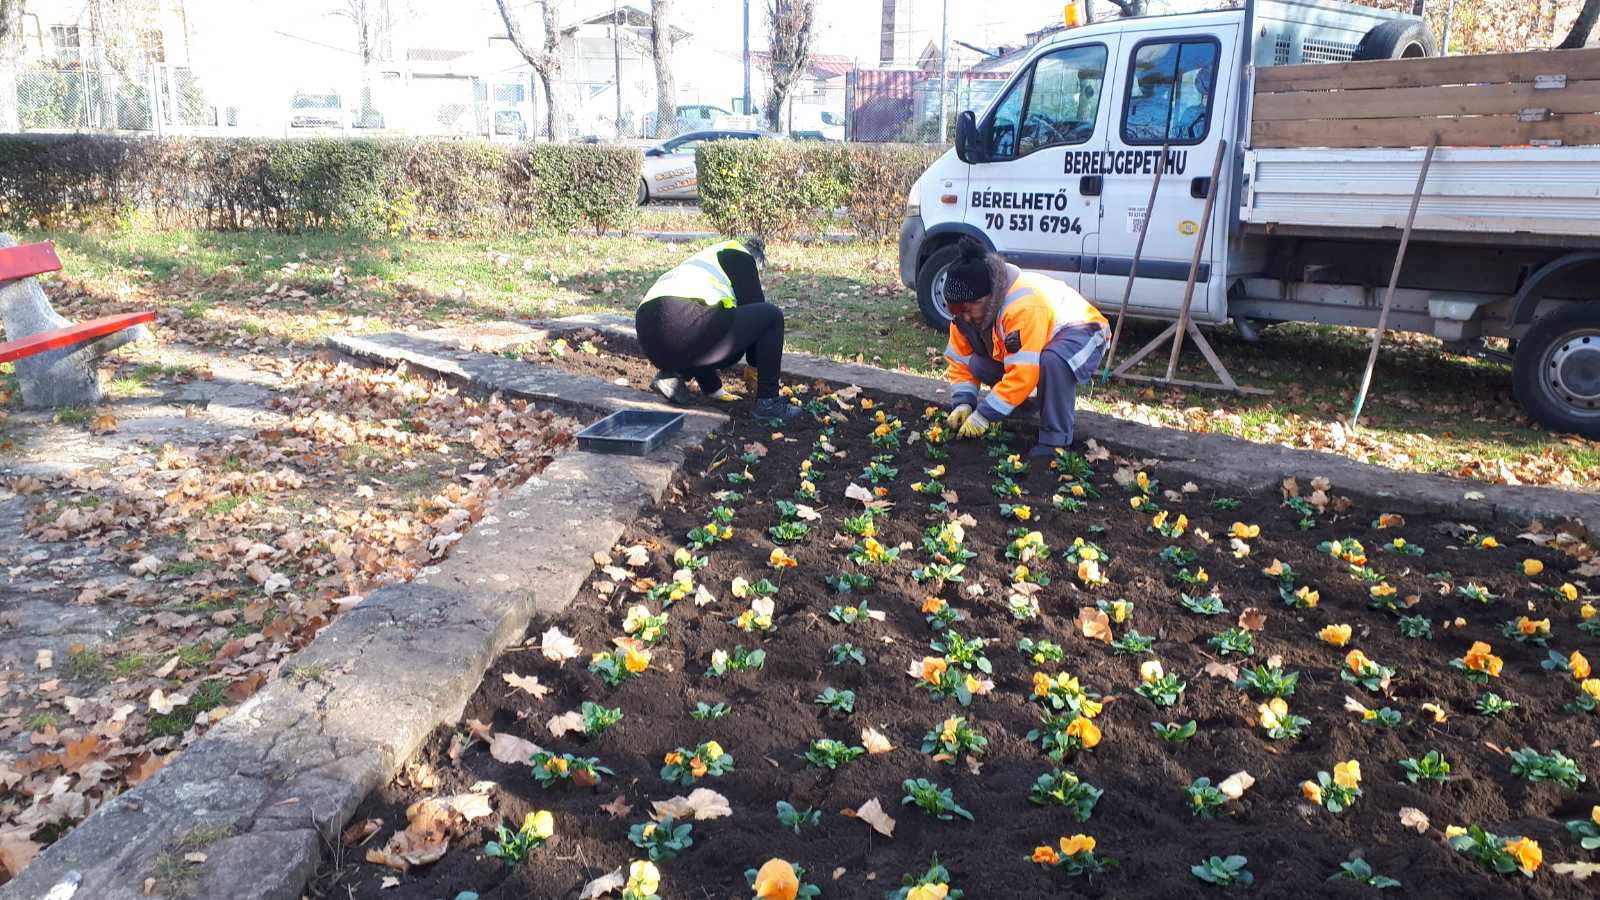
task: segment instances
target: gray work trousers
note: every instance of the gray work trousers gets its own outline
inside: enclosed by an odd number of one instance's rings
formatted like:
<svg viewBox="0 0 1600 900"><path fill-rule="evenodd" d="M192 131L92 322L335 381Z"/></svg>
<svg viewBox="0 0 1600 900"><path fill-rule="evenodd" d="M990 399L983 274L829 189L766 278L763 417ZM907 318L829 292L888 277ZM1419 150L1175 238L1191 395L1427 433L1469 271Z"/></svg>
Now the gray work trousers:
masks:
<svg viewBox="0 0 1600 900"><path fill-rule="evenodd" d="M1098 366L1106 349L1105 330L1096 324L1067 327L1056 334L1040 355L1041 374L1038 389L1040 408L1039 444L1049 447L1066 447L1071 444L1074 432L1076 385L1089 381ZM969 369L985 386L993 386L1004 377L1005 369L1002 363L975 353L968 364ZM1002 420L1007 414L994 405L995 399L988 396L976 409L990 422Z"/></svg>

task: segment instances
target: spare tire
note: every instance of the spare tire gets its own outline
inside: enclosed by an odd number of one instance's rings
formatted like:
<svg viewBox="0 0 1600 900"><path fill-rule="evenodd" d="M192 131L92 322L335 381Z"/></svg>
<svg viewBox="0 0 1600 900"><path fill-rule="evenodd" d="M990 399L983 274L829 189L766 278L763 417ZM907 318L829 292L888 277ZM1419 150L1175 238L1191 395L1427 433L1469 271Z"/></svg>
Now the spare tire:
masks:
<svg viewBox="0 0 1600 900"><path fill-rule="evenodd" d="M1370 30L1363 38L1352 55L1352 59L1358 61L1432 57L1437 55L1437 46L1431 31L1421 19L1404 18L1386 22Z"/></svg>

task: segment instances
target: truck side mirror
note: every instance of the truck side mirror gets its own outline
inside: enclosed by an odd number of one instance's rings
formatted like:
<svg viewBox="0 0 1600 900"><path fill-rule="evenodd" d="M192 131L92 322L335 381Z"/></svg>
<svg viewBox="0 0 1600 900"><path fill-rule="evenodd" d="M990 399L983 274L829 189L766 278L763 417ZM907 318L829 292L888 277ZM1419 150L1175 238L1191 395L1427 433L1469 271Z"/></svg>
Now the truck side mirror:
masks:
<svg viewBox="0 0 1600 900"><path fill-rule="evenodd" d="M983 161L982 145L980 139L975 113L969 110L960 113L957 122L955 147L956 155L961 162L969 164Z"/></svg>

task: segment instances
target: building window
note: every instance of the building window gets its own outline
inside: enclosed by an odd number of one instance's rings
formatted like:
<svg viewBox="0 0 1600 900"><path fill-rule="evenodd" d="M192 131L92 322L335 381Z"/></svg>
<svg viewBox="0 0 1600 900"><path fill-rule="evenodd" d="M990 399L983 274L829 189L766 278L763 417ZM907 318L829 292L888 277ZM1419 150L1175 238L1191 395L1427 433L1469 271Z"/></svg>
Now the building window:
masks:
<svg viewBox="0 0 1600 900"><path fill-rule="evenodd" d="M54 25L50 27L51 41L51 60L59 65L76 65L81 62L80 29L77 25Z"/></svg>

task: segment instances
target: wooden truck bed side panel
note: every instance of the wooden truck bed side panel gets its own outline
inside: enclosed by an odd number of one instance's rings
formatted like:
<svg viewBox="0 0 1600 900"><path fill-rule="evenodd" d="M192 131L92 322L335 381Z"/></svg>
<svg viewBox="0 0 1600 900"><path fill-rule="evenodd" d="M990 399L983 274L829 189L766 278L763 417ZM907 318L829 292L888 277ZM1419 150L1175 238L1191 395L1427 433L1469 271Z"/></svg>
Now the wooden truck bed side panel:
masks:
<svg viewBox="0 0 1600 900"><path fill-rule="evenodd" d="M1255 72L1250 142L1257 149L1311 147L1424 147L1437 135L1442 146L1511 146L1535 143L1571 146L1600 143L1600 47L1575 50L1336 64L1262 67Z"/></svg>

